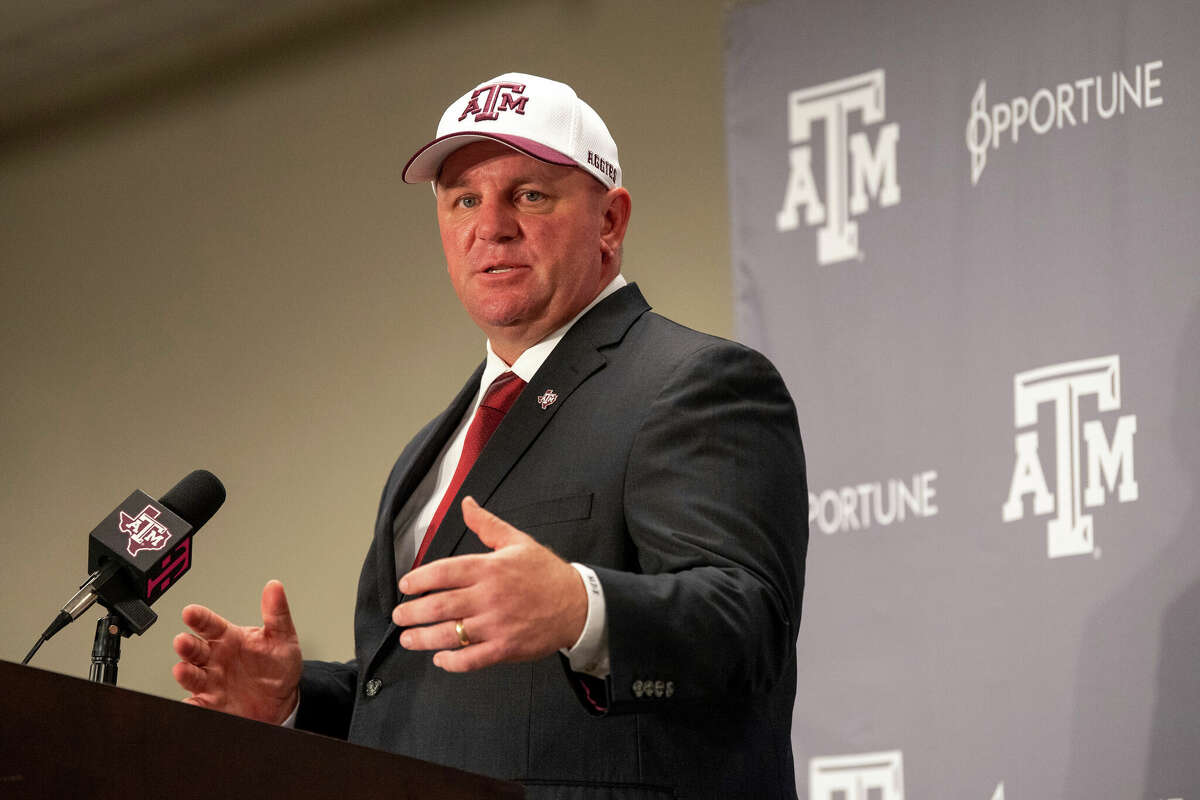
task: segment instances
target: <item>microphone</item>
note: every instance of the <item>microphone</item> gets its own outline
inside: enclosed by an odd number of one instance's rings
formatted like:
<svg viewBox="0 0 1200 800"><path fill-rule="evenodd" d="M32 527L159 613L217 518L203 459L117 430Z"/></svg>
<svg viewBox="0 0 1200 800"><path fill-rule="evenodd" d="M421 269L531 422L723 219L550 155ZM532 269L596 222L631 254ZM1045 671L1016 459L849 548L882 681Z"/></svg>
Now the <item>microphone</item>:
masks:
<svg viewBox="0 0 1200 800"><path fill-rule="evenodd" d="M75 595L65 604L22 663L27 663L42 644L97 602L120 616L131 632L142 635L158 618L149 607L190 568L192 536L215 514L226 498L225 488L216 476L205 470L196 470L183 478L157 501L140 491L135 491L93 530L89 537L88 568L91 573Z"/></svg>

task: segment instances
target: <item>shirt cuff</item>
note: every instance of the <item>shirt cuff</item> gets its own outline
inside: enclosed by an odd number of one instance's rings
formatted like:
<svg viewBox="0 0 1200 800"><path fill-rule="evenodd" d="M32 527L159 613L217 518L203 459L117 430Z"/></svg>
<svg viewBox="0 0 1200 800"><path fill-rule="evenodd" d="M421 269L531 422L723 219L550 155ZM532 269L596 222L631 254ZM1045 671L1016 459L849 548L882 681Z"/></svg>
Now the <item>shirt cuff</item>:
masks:
<svg viewBox="0 0 1200 800"><path fill-rule="evenodd" d="M584 627L577 641L569 648L560 651L566 656L573 671L583 673L601 679L606 678L610 672L610 655L608 643L608 631L605 599L601 583L593 570L585 565L572 562L571 566L579 573L587 592L588 606Z"/></svg>

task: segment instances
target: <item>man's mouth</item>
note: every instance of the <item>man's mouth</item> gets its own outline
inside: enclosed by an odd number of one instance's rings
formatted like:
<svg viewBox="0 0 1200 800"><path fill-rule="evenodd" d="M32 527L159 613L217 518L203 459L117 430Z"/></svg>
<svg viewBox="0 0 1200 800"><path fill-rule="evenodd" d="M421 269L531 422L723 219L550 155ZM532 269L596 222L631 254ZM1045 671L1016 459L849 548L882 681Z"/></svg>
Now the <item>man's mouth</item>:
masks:
<svg viewBox="0 0 1200 800"><path fill-rule="evenodd" d="M485 273L492 274L497 274L504 273L512 271L513 267L491 267L487 269L486 268Z"/></svg>

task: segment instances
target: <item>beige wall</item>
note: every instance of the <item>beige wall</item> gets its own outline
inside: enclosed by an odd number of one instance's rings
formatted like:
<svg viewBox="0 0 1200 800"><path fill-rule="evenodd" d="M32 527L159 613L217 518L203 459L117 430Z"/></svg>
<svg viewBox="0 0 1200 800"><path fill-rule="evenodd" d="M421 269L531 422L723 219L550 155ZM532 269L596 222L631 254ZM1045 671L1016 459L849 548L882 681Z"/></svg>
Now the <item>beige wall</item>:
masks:
<svg viewBox="0 0 1200 800"><path fill-rule="evenodd" d="M8 567L0 619L0 658L18 660L84 576L87 532L135 487L158 496L193 467L211 468L227 485L229 501L197 539L194 570L155 607L162 619L146 636L125 643L120 684L173 697L171 642L183 604L201 601L244 623L256 620L259 589L272 576L286 583L308 658L349 658L355 583L386 473L407 438L446 403L482 354L483 340L459 307L444 275L429 190L400 184L398 174L410 152L429 138L446 103L479 80L516 68L569 81L606 119L617 140L634 208L624 267L659 310L694 327L729 336L731 325L725 161L722 129L721 3L565 2L464 5L380 23L271 58L221 80L172 92L159 101L76 126L70 133L0 153L0 324L3 389L0 396L0 561ZM41 649L35 665L86 676L96 608Z"/></svg>

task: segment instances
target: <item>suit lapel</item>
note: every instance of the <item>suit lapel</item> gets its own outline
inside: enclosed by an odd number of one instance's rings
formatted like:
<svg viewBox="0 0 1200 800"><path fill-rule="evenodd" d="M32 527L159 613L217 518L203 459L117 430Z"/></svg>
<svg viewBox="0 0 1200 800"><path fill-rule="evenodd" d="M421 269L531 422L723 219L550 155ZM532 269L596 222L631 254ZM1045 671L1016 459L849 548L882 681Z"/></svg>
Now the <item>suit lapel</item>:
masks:
<svg viewBox="0 0 1200 800"><path fill-rule="evenodd" d="M397 575L393 526L395 518L418 485L428 473L465 414L478 390L484 364L480 364L445 411L433 421L424 441L417 443L412 456L397 463L389 480L380 506L375 533L376 562L379 566L377 577L377 587L381 608L387 616L398 602Z"/></svg>
<svg viewBox="0 0 1200 800"><path fill-rule="evenodd" d="M485 447L448 510L425 557L425 563L450 555L468 531L462 518L461 503L466 496L471 496L484 507L502 481L558 411L567 403L575 389L607 363L601 349L621 339L634 321L649 309L636 284L630 284L602 301L572 327L522 392ZM557 396L544 407L538 399L551 393Z"/></svg>

